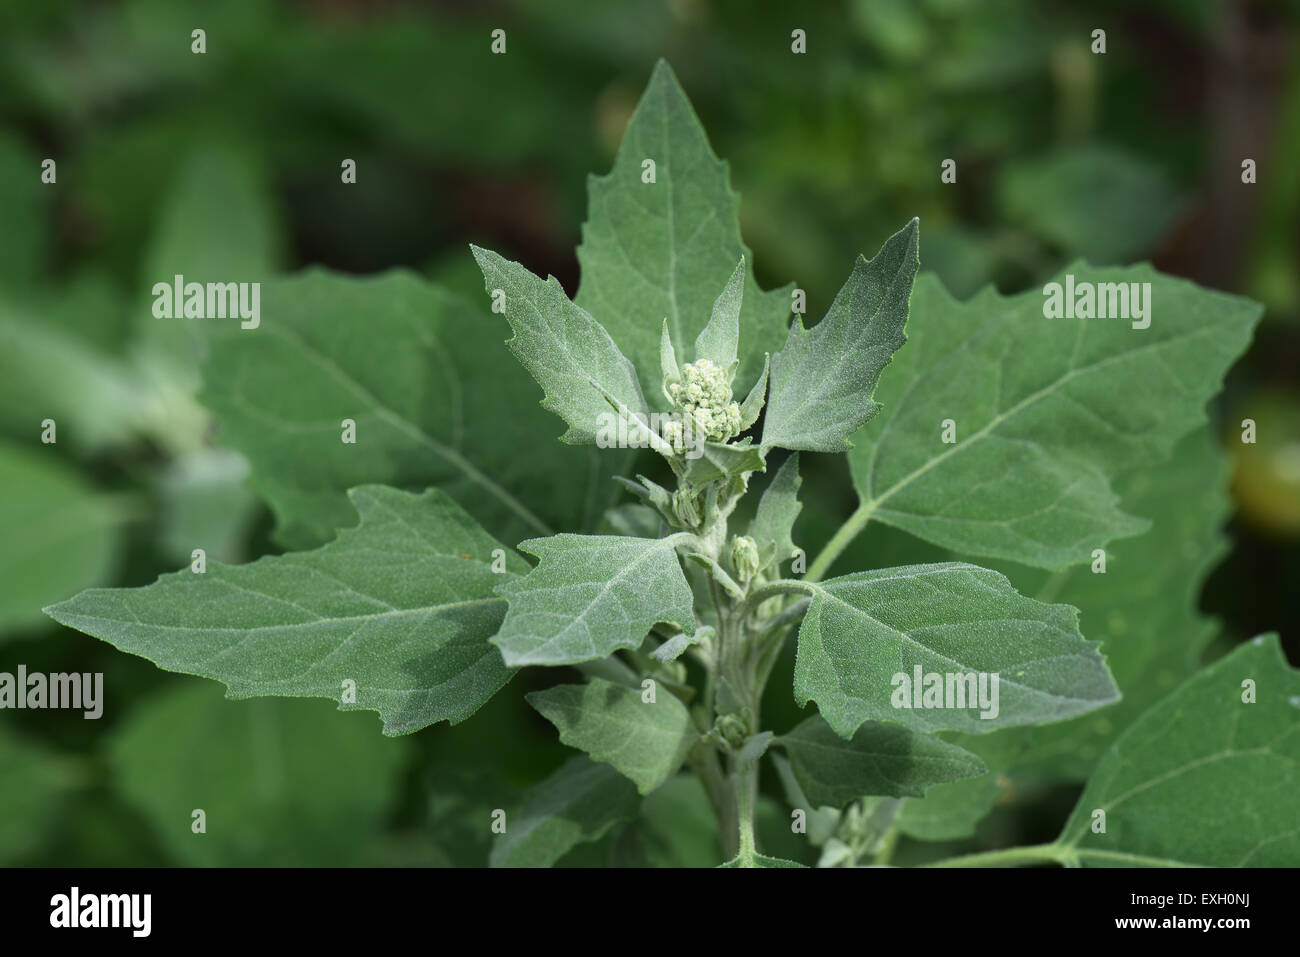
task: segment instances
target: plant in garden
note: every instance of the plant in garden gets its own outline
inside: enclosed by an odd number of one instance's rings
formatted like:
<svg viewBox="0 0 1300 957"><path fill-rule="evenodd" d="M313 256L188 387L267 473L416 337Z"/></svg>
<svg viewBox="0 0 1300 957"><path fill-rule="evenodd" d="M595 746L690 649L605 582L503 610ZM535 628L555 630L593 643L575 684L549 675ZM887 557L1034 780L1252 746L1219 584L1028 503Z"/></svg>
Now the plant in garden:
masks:
<svg viewBox="0 0 1300 957"><path fill-rule="evenodd" d="M1216 547L1221 488L1204 409L1259 318L1255 305L1140 268L1067 267L1077 288L1147 289L1148 327L1111 317L1049 318L1040 292L956 301L919 268L915 219L855 265L822 320L806 328L790 288L762 291L738 231L736 195L670 69L660 64L630 124L611 174L591 181L577 297L490 250L473 247L492 309L505 313L514 355L541 388L502 373L459 378L501 339L501 327L468 303L407 274L352 281L315 270L267 288L261 328L210 332L202 397L278 516L280 541L297 550L234 567L209 562L136 589L92 589L47 610L56 619L171 669L221 680L231 696L318 696L379 713L389 735L468 718L526 666L574 667L582 677L529 693L528 700L578 752L504 817L490 860L499 865L544 865L626 828L689 830L690 774L700 782L729 866L790 866L759 848L760 769L770 767L789 801L788 829L817 845L827 866L889 860L899 835L936 842L969 835L1018 767L1090 781L1056 842L949 860L943 863L1259 864L1300 862L1293 796L1300 787L1300 679L1265 637L1196 673L1207 627L1194 615L1194 585ZM810 561L796 543L803 455L846 455L860 504ZM866 530L886 525L926 542L936 561L893 563L883 536L868 568L843 568ZM762 699L792 641L794 699L816 709L790 729L765 723ZM1106 620L1104 652L1080 630L1079 610ZM1187 552L1169 573L1153 518ZM340 420L355 424L356 443L339 441ZM553 415L568 427L556 444Z"/></svg>

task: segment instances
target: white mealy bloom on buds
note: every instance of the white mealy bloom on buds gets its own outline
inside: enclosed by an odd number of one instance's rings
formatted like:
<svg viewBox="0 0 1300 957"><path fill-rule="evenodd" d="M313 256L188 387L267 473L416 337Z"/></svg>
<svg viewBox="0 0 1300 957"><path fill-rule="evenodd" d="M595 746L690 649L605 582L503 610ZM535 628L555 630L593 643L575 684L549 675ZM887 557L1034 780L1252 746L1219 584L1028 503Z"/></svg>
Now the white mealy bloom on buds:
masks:
<svg viewBox="0 0 1300 957"><path fill-rule="evenodd" d="M742 584L747 582L757 575L761 562L759 552L755 540L748 536L737 536L732 538L730 546L730 554L731 564Z"/></svg>
<svg viewBox="0 0 1300 957"><path fill-rule="evenodd" d="M680 452L684 450L686 440L681 422L670 421L662 425L661 430L662 437L675 451Z"/></svg>
<svg viewBox="0 0 1300 957"><path fill-rule="evenodd" d="M694 362L685 364L680 368L680 380L667 383L669 398L685 413L690 415L705 438L714 441L725 441L739 433L741 419L739 405L733 401L732 390L725 370L705 357Z"/></svg>
<svg viewBox="0 0 1300 957"><path fill-rule="evenodd" d="M671 500L671 506L675 515L683 525L693 528L699 526L701 518L698 504L691 492L687 489L680 488L673 492Z"/></svg>

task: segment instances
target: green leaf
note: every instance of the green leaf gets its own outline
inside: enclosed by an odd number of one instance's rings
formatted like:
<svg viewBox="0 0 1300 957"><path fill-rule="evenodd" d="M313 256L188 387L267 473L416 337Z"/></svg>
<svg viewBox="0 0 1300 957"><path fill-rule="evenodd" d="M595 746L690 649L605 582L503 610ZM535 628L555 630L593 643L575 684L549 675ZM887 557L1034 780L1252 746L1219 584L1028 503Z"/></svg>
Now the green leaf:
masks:
<svg viewBox="0 0 1300 957"><path fill-rule="evenodd" d="M794 694L801 707L814 699L824 717L840 736L848 739L867 720L900 724L915 731L958 730L979 734L1005 726L1057 721L1109 704L1119 697L1097 647L1079 634L1075 608L1046 604L1020 595L1002 574L962 562L895 567L843 576L818 585L806 583L812 597L799 631ZM909 690L918 667L925 674L998 675L995 715L992 677L987 678L988 707L957 698L958 683L954 681L952 706L918 708ZM894 706L894 698L913 707Z"/></svg>
<svg viewBox="0 0 1300 957"><path fill-rule="evenodd" d="M0 530L5 547L0 556L0 633L40 624L42 605L107 579L115 562L118 539L118 510L87 485L58 459L55 445L43 445L37 451L0 443Z"/></svg>
<svg viewBox="0 0 1300 957"><path fill-rule="evenodd" d="M1141 258L1164 236L1180 213L1181 204L1168 175L1144 159L1109 146L1072 143L1048 153L1005 164L998 177L995 199L1005 221L1021 224L1072 255L1079 255L1094 263L1119 263Z"/></svg>
<svg viewBox="0 0 1300 957"><path fill-rule="evenodd" d="M699 552L688 552L685 557L706 570L715 581L734 599L743 599L746 591L723 569L719 563L709 556Z"/></svg>
<svg viewBox="0 0 1300 957"><path fill-rule="evenodd" d="M175 273L185 274L186 281L265 281L282 258L282 229L274 217L274 193L255 150L211 140L193 148L183 160L165 199L147 250L142 276L152 282L171 282ZM139 318L149 326L177 325L177 320L158 319L147 310ZM195 223L202 223L205 228L195 229Z"/></svg>
<svg viewBox="0 0 1300 957"><path fill-rule="evenodd" d="M867 796L921 796L931 786L980 775L987 769L979 759L956 745L901 727L874 722L864 723L848 741L839 736L822 717L814 714L779 739L789 757L794 773L808 799L818 806L841 807Z"/></svg>
<svg viewBox="0 0 1300 957"><path fill-rule="evenodd" d="M59 817L56 813L59 798L81 782L82 775L78 766L64 757L41 746L17 737L0 725L0 779L7 783L0 790L0 863L8 864L35 846Z"/></svg>
<svg viewBox="0 0 1300 957"><path fill-rule="evenodd" d="M741 433L748 429L756 422L765 403L770 371L770 354L765 354L763 366L760 376L740 406L740 426Z"/></svg>
<svg viewBox="0 0 1300 957"><path fill-rule="evenodd" d="M689 447L684 463L683 476L686 483L698 488L710 482L765 469L765 451L758 445L727 444L705 441L694 448Z"/></svg>
<svg viewBox="0 0 1300 957"><path fill-rule="evenodd" d="M663 519L660 513L651 507L636 503L625 503L606 511L598 531L602 534L617 534L626 536L651 538L658 537L664 525Z"/></svg>
<svg viewBox="0 0 1300 957"><path fill-rule="evenodd" d="M601 477L626 465L625 452L569 448L551 439L550 418L536 403L536 387L504 348L505 327L496 316L409 273L395 272L361 280L314 269L263 287L262 322L257 330L213 326L201 398L220 423L219 440L250 459L253 486L267 498L279 520L277 539L294 549L327 542L353 515L344 492L358 485L379 483L419 490L434 485L470 507L476 519L508 543L558 527L592 529L615 489ZM356 421L356 444L341 442L341 422L346 418ZM538 483L537 475L572 475L564 483Z"/></svg>
<svg viewBox="0 0 1300 957"><path fill-rule="evenodd" d="M493 573L494 551L502 547L448 497L433 489L419 496L379 486L367 486L351 492L361 523L340 532L336 541L314 551L269 557L235 568L210 561L204 574L183 569L142 588L88 590L45 611L58 621L152 661L161 668L221 680L233 699L267 695L331 698L343 710L378 710L387 735L407 733L444 719L456 723L468 717L509 680L510 673L488 641L502 621L506 606L492 588L528 568L518 556L502 549L506 572ZM345 683L355 682L355 702L344 700Z"/></svg>
<svg viewBox="0 0 1300 957"><path fill-rule="evenodd" d="M1037 289L1008 299L989 289L964 304L953 300L933 277L922 277L913 293L909 343L883 378L878 396L886 410L856 435L850 461L861 504L849 531L858 531L872 518L962 553L992 556L1050 569L1082 562L1111 539L1140 533L1146 524L1120 511L1110 478L1124 471L1153 465L1167 457L1182 436L1205 421L1204 403L1220 389L1225 370L1247 345L1261 309L1252 303L1158 274L1148 266L1101 270L1078 262L1066 269L1081 283L1150 283L1150 327L1136 330L1128 320L1045 318L1043 293ZM956 444L942 442L943 422L955 423Z"/></svg>
<svg viewBox="0 0 1300 957"><path fill-rule="evenodd" d="M673 381L680 381L681 375L679 364L676 357L675 347L672 341L667 319L665 317L662 328L660 351L660 363L662 375L661 384ZM666 398L671 400L665 387L663 391Z"/></svg>
<svg viewBox="0 0 1300 957"><path fill-rule="evenodd" d="M604 424L615 411L644 422L649 412L635 369L599 322L570 300L554 276L543 281L518 263L508 261L492 251L470 246L483 273L488 294L501 289L505 294L505 315L515 335L508 342L511 350L546 393L541 405L563 418L570 427L560 439L569 444L596 444Z"/></svg>
<svg viewBox="0 0 1300 957"><path fill-rule="evenodd" d="M881 408L871 398L881 372L905 340L904 331L913 281L918 265L918 220L914 220L889 239L871 262L860 256L823 320L808 331L797 316L782 350L772 358L769 395L763 434L763 446L837 453L851 447L846 438Z"/></svg>
<svg viewBox="0 0 1300 957"><path fill-rule="evenodd" d="M786 802L790 808L803 811L806 816L807 841L815 847L820 847L833 837L842 816L839 811L828 807L820 807L810 800L804 792L795 775L789 760L779 753L773 752L771 761L776 770Z"/></svg>
<svg viewBox="0 0 1300 957"><path fill-rule="evenodd" d="M631 781L606 764L593 762L583 755L576 755L546 779L526 792L522 810L506 819L506 833L499 837L492 851L490 861L493 867L549 867L575 846L599 840L616 825L635 818L640 797Z"/></svg>
<svg viewBox="0 0 1300 957"><path fill-rule="evenodd" d="M558 728L561 742L587 752L594 760L609 764L636 784L640 793L648 795L676 773L697 738L689 713L684 705L666 689L659 689L653 703L644 703L641 692L593 677L586 685L561 685L526 695L528 702Z"/></svg>
<svg viewBox="0 0 1300 957"><path fill-rule="evenodd" d="M767 751L774 739L774 734L770 731L764 731L748 737L736 755L736 770L738 774L745 774L753 764L761 758Z"/></svg>
<svg viewBox="0 0 1300 957"><path fill-rule="evenodd" d="M105 354L76 335L50 321L50 311L32 312L0 304L0 426L8 435L29 438L39 434L41 421L49 417L57 422L59 444L83 455L128 442L145 419L146 407L140 387L135 384L126 364L115 356ZM95 307L103 309L105 304L97 301Z"/></svg>
<svg viewBox="0 0 1300 957"><path fill-rule="evenodd" d="M678 357L705 326L716 298L743 257L746 263L745 286L739 320L740 382L749 383L758 375L764 353L777 351L790 313L789 287L764 293L753 278L751 253L741 240L738 223L739 196L730 188L728 166L714 155L697 117L668 64L660 60L628 126L611 172L605 177L589 177L589 212L578 251L582 279L574 301L602 323L636 367L642 383L658 381L661 324L666 317ZM655 161L655 183L642 182L645 160Z"/></svg>
<svg viewBox="0 0 1300 957"><path fill-rule="evenodd" d="M695 347L695 361L706 358L725 371L731 372L738 355L739 320L742 304L743 288L745 277L745 261L742 257L731 277L715 301L709 322L696 338Z"/></svg>
<svg viewBox="0 0 1300 957"><path fill-rule="evenodd" d="M1276 635L1257 637L1192 677L1130 727L1102 758L1057 842L1066 856L1088 866L1217 866L1300 867L1300 824L1297 820L1296 797L1300 792L1300 671L1289 668ZM1097 811L1105 812L1105 833L1093 832ZM1249 680L1256 700L1244 701Z"/></svg>
<svg viewBox="0 0 1300 957"><path fill-rule="evenodd" d="M973 778L937 785L929 789L923 797L906 799L900 809L895 823L898 830L909 837L925 841L950 841L974 836L976 826L990 811L1005 791L1004 779L992 771Z"/></svg>
<svg viewBox="0 0 1300 957"><path fill-rule="evenodd" d="M941 738L977 756L988 769L988 773L972 778L938 785L928 790L923 797L911 797L902 799L895 823L900 832L916 839L928 841L945 841L974 836L976 827L1008 790L1012 783L1005 773L1018 761L1026 746L1022 728L1007 728L985 736L943 732Z"/></svg>
<svg viewBox="0 0 1300 957"><path fill-rule="evenodd" d="M1152 531L1106 548L1106 573L1094 573L1089 563L1053 574L1015 566L1001 568L1022 591L1043 600L1063 601L1079 608L1083 633L1101 640L1101 650L1124 698L1112 708L1063 723L1017 731L1027 746L1014 768L1075 780L1085 779L1116 737L1149 708L1197 670L1200 654L1218 626L1197 610L1204 579L1223 556L1228 543L1222 529L1231 509L1227 489L1227 457L1207 426L1184 438L1168 463L1122 476L1116 483L1124 509L1152 520Z"/></svg>
<svg viewBox="0 0 1300 957"><path fill-rule="evenodd" d="M739 855L735 858L717 867L724 868L743 868L747 867L768 868L804 868L806 865L784 859L769 857L759 853L754 853L749 855Z"/></svg>
<svg viewBox="0 0 1300 957"><path fill-rule="evenodd" d="M646 866L710 868L715 867L723 852L713 811L702 783L695 774L682 774L673 778L642 801L640 815L635 826L642 843Z"/></svg>
<svg viewBox="0 0 1300 957"><path fill-rule="evenodd" d="M263 282L271 277L281 258L280 227L271 213L276 207L267 177L254 152L214 140L197 147L183 159L174 180L164 197L157 225L144 256L141 289L152 290L155 283L172 283L176 275L182 275L185 282ZM153 314L151 298L137 305L137 335L144 349L160 358L164 375L187 397L198 384L199 343L214 324L239 327L239 319L159 318Z"/></svg>
<svg viewBox="0 0 1300 957"><path fill-rule="evenodd" d="M238 562L245 556L250 527L258 514L258 497L247 487L248 463L243 457L227 449L209 448L172 460L158 477L157 488L159 499L159 548L174 560L188 562L195 547L202 547L209 558L228 563Z"/></svg>
<svg viewBox="0 0 1300 957"><path fill-rule="evenodd" d="M790 559L795 551L792 535L793 527L802 507L797 495L802 482L799 472L799 457L797 451L788 457L762 495L749 533L757 545L763 567L774 561L779 564Z"/></svg>
<svg viewBox="0 0 1300 957"><path fill-rule="evenodd" d="M638 474L636 482L621 476L614 476L615 481L653 507L664 516L673 516L672 495L668 490L642 475Z"/></svg>
<svg viewBox="0 0 1300 957"><path fill-rule="evenodd" d="M490 640L500 648L508 666L571 664L603 658L619 649L638 647L654 624L664 621L690 634L694 629L693 597L674 549L690 537L681 534L659 539L645 539L616 536L584 536L565 533L545 539L531 539L520 544L520 549L540 558L539 564L523 578L506 582L497 589L508 600L509 609L499 632Z"/></svg>
<svg viewBox="0 0 1300 957"><path fill-rule="evenodd" d="M514 791L494 769L466 769L441 763L428 776L427 815L418 835L428 844L414 844L406 833L395 835L395 853L403 855L397 859L416 866L459 867L475 868L486 867L493 841L490 825L493 811L502 806L504 799ZM388 866L389 860L379 861L379 866Z"/></svg>
<svg viewBox="0 0 1300 957"><path fill-rule="evenodd" d="M370 840L379 836L407 753L406 742L376 739L370 729L313 701L269 700L235 703L223 700L215 688L202 683L183 683L144 703L111 738L108 753L114 777L127 801L147 815L162 843L179 862L188 866L343 866L365 863ZM195 809L204 811L206 833L193 832Z"/></svg>
<svg viewBox="0 0 1300 957"><path fill-rule="evenodd" d="M6 228L0 232L0 286L7 289L26 287L35 284L48 268L51 258L54 217L53 212L53 189L40 181L39 173L41 157L31 151L18 135L7 130L0 134L0 207L6 211Z"/></svg>
<svg viewBox="0 0 1300 957"><path fill-rule="evenodd" d="M654 658L662 662L676 661L690 646L700 643L701 635L707 631L712 632L712 626L701 626L691 635L680 633L668 639L651 653Z"/></svg>

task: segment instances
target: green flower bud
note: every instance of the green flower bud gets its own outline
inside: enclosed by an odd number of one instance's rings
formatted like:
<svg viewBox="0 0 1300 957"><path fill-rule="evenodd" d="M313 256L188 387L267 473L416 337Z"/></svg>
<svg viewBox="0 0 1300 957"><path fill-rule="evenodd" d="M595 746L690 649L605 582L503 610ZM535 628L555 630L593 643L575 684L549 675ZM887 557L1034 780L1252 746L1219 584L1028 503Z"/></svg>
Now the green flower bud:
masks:
<svg viewBox="0 0 1300 957"><path fill-rule="evenodd" d="M693 494L686 489L677 489L672 496L672 506L674 514L683 525L690 528L698 528L701 518L698 505Z"/></svg>
<svg viewBox="0 0 1300 957"><path fill-rule="evenodd" d="M730 556L731 564L739 580L743 584L755 577L760 569L760 557L756 542L748 536L735 536L730 542Z"/></svg>
<svg viewBox="0 0 1300 957"><path fill-rule="evenodd" d="M739 715L727 714L719 717L714 728L720 738L733 750L738 750L743 746L748 734L746 723Z"/></svg>
<svg viewBox="0 0 1300 957"><path fill-rule="evenodd" d="M680 367L680 380L666 383L666 391L671 401L683 412L690 415L704 438L715 441L725 441L740 432L741 416L739 405L734 400L726 371L707 358L703 358L694 363L688 363Z"/></svg>

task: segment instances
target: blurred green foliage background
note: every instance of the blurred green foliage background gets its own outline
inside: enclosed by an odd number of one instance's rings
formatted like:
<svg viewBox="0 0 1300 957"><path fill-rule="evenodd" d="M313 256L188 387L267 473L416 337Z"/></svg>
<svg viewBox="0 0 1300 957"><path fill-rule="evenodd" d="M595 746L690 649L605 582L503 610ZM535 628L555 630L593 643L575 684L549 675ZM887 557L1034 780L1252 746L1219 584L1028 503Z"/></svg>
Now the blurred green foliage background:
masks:
<svg viewBox="0 0 1300 957"><path fill-rule="evenodd" d="M587 172L604 172L655 59L671 61L742 195L742 228L765 286L793 280L808 292L810 319L821 315L858 252L869 252L914 214L922 219L921 261L962 298L991 282L1007 293L1030 288L1075 257L1107 264L1151 259L1159 269L1260 300L1268 309L1254 347L1232 373L1215 422L1234 459L1232 547L1204 587L1201 608L1225 619L1219 647L1278 628L1296 661L1300 549L1300 0L845 0L800 6L768 0L513 3L235 0L2 3L0 25L0 671L104 671L107 706L99 722L75 712L0 712L0 864L483 864L489 840L484 816L557 765L563 749L514 684L466 724L385 740L373 716L338 714L327 701L223 701L219 684L169 674L47 620L40 607L93 584L142 585L188 561L192 542L207 541L209 557L237 563L272 551L269 517L195 399L199 373L186 349L149 322L149 287L185 262L248 279L317 264L356 274L404 264L474 297L482 293L467 241L502 250L574 287ZM656 794L629 860L716 862L708 827L686 783ZM827 523L853 505L843 465L821 464L809 521ZM770 853L803 860L774 802L762 811ZM1059 821L1075 791L1030 792L1046 821ZM207 810L208 837L191 835L189 808ZM508 54L489 55L489 31L507 30ZM1236 440L1243 417L1257 420L1258 445ZM609 847L575 851L573 864L608 859ZM358 162L357 185L339 183L343 157ZM58 421L58 444L40 444L42 419ZM790 54L790 31L806 30L808 54ZM1107 53L1090 53L1092 29L1107 30ZM1258 162L1258 183L1241 183L1242 159ZM207 54L190 53L193 28L206 30ZM41 183L41 160L57 160L57 183ZM956 160L957 183L940 183L940 163Z"/></svg>

